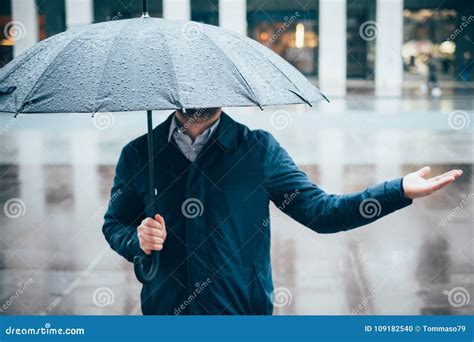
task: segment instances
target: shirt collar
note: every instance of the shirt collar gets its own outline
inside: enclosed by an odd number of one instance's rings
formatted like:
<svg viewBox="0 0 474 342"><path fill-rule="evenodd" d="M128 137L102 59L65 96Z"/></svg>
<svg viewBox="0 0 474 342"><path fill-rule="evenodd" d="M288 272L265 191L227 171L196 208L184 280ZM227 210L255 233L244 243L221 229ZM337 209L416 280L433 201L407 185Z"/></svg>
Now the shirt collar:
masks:
<svg viewBox="0 0 474 342"><path fill-rule="evenodd" d="M173 113L173 116L170 125L168 136L168 141L171 141L173 134L182 134L181 130L182 130L181 126L179 125L175 115ZM196 137L195 141L198 137L204 136L209 138L217 128L221 119L220 118L213 123L213 124L197 137Z"/></svg>

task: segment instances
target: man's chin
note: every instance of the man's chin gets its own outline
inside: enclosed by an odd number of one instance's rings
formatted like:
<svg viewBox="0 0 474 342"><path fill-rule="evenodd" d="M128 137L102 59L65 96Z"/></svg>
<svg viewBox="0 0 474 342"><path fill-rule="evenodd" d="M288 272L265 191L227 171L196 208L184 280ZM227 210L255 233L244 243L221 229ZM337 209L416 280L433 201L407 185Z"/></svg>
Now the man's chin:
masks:
<svg viewBox="0 0 474 342"><path fill-rule="evenodd" d="M219 108L193 108L191 109L186 109L185 114L181 111L180 111L184 118L193 120L195 122L205 122L209 120L215 116L221 109Z"/></svg>

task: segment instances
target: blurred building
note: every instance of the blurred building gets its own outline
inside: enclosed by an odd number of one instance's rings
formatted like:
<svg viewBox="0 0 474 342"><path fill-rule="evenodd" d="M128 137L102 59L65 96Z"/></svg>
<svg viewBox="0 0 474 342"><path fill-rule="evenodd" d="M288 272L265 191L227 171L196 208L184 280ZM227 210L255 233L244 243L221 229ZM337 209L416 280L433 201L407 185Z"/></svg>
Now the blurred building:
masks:
<svg viewBox="0 0 474 342"><path fill-rule="evenodd" d="M410 89L416 89L425 84L431 69L442 88L459 89L469 89L473 71L474 41L474 2L462 0L303 0L296 1L275 0L149 0L150 16L199 21L237 31L259 41L280 55L309 77L319 84L323 91L332 96L345 95L348 90L374 92L378 95L398 96ZM38 41L70 28L91 23L135 17L141 14L141 0L2 0L0 7L0 65L4 65L14 57Z"/></svg>

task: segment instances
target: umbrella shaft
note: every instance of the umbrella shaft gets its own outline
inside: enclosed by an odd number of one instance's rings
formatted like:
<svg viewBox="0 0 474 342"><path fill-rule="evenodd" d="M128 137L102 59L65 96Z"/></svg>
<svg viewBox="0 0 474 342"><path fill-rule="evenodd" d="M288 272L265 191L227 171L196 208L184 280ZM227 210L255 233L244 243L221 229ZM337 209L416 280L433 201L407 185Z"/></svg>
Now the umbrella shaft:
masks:
<svg viewBox="0 0 474 342"><path fill-rule="evenodd" d="M152 111L147 109L147 125L148 133L147 137L148 145L148 154L149 186L149 193L151 204L151 209L153 213L152 217L157 214L155 199L155 195L154 172L154 149L153 128Z"/></svg>
<svg viewBox="0 0 474 342"><path fill-rule="evenodd" d="M149 13L148 12L148 0L143 0L143 14Z"/></svg>

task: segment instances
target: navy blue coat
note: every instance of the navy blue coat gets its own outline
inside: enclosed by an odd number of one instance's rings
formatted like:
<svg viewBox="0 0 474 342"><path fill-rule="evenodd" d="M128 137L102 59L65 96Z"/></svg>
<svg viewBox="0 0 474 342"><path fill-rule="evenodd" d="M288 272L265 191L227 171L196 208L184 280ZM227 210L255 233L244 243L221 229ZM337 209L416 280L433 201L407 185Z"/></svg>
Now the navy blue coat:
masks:
<svg viewBox="0 0 474 342"><path fill-rule="evenodd" d="M168 132L172 116L154 129L155 147L155 180L159 212L165 219L168 234L162 251L159 273L155 280L143 287L141 295L143 314L272 314L272 277L270 261L270 239L269 202L273 201L280 209L297 221L318 233L335 233L364 225L412 203L404 197L401 179L385 182L358 193L343 195L327 194L310 180L298 167L270 133L260 130L251 130L223 113L220 124L193 164L186 159L173 140L168 143ZM105 218L103 233L113 249L131 262L136 255L143 255L138 243L136 228L144 218L154 216L149 210L147 160L147 139L145 134L126 145L122 151L116 170L111 199Z"/></svg>

